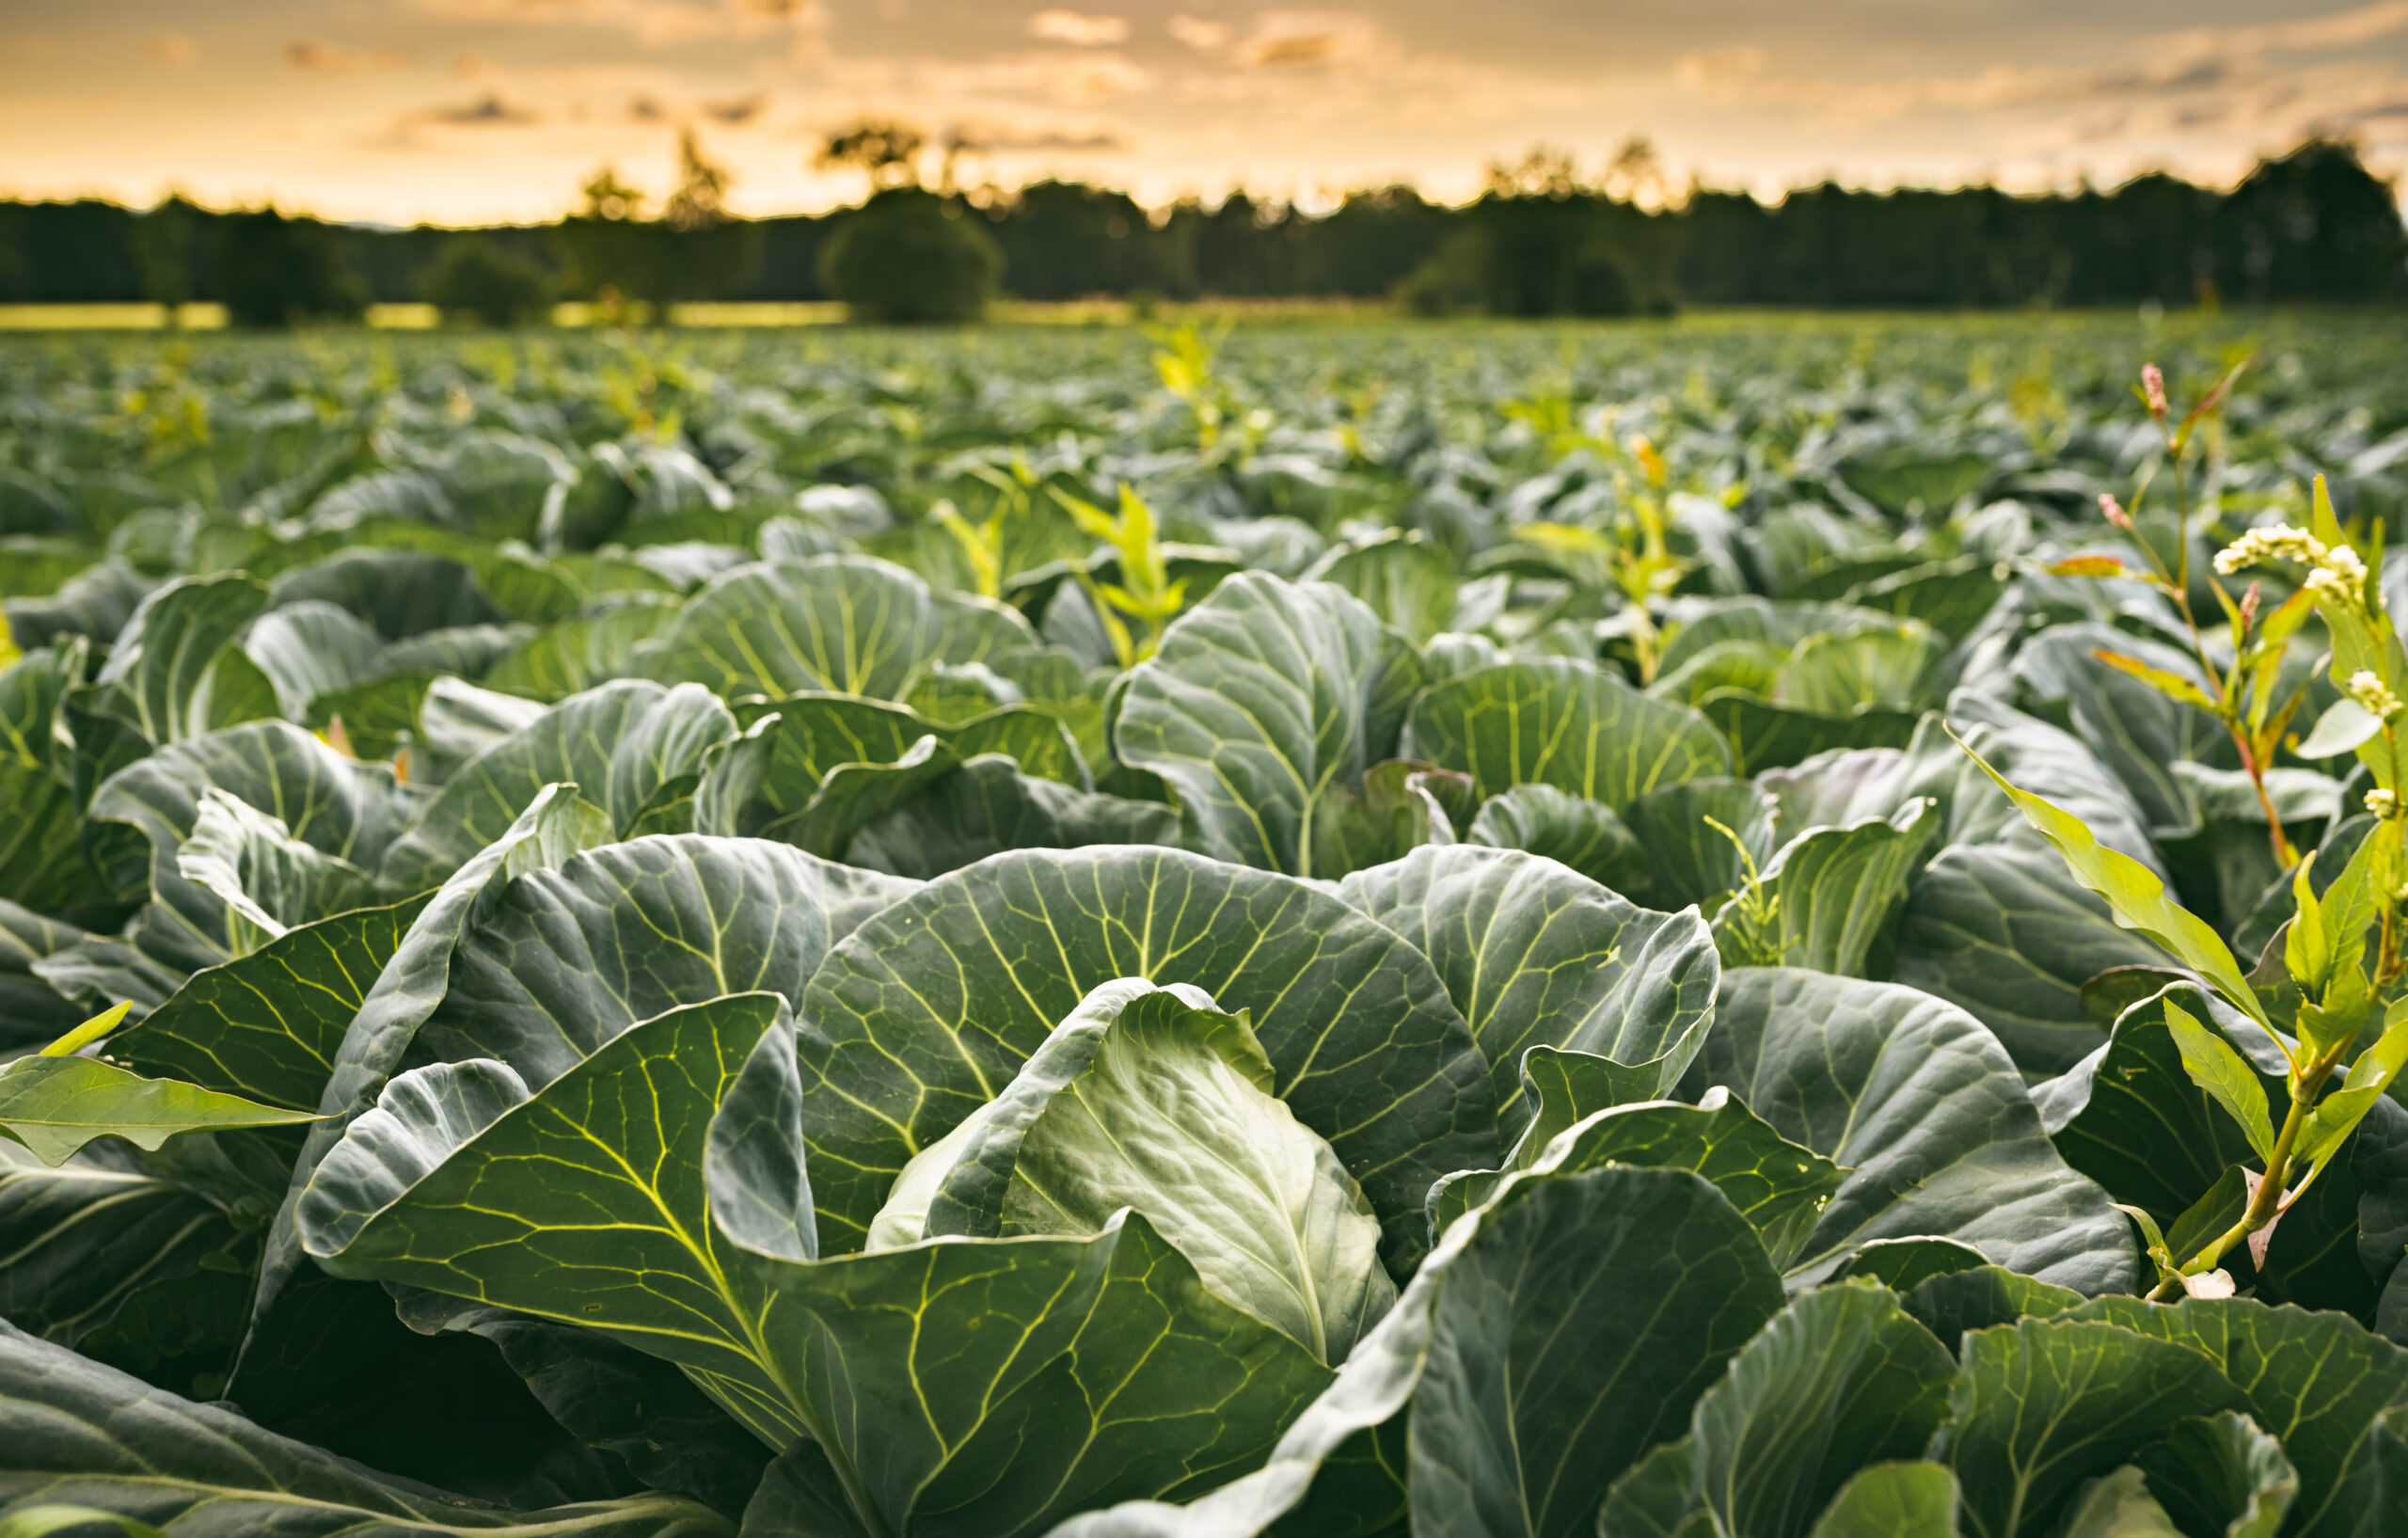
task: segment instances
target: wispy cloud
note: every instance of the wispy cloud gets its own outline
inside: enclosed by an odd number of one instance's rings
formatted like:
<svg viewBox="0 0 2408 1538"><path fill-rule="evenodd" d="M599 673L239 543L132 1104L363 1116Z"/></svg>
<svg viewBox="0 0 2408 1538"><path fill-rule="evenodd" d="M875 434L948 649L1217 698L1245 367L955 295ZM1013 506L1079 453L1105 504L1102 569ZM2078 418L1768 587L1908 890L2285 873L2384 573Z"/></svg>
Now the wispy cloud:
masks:
<svg viewBox="0 0 2408 1538"><path fill-rule="evenodd" d="M965 153L986 155L1060 153L1120 153L1131 148L1123 136L1107 131L1076 132L1054 129L1035 130L984 127L964 127L954 130L948 142Z"/></svg>
<svg viewBox="0 0 2408 1538"><path fill-rule="evenodd" d="M704 116L727 126L743 126L758 119L768 107L767 94L757 93L702 103L700 109Z"/></svg>
<svg viewBox="0 0 2408 1538"><path fill-rule="evenodd" d="M784 30L812 31L824 25L825 14L817 0L415 0L418 10L444 21L489 26L582 27L627 34L653 47L721 39L750 40Z"/></svg>
<svg viewBox="0 0 2408 1538"><path fill-rule="evenodd" d="M286 44L281 55L288 67L307 72L332 75L349 75L388 71L403 67L410 61L409 50L390 44L369 48L356 47L303 38Z"/></svg>
<svg viewBox="0 0 2408 1538"><path fill-rule="evenodd" d="M190 37L181 33L164 30L150 33L145 41L145 54L156 61L178 65L192 63L198 56L198 46Z"/></svg>
<svg viewBox="0 0 2408 1538"><path fill-rule="evenodd" d="M1028 19L1028 33L1037 40L1089 48L1113 46L1126 42L1131 35L1131 24L1125 17L1107 14L1089 14L1060 8L1050 8L1036 12Z"/></svg>
<svg viewBox="0 0 2408 1538"><path fill-rule="evenodd" d="M542 115L532 109L510 103L497 93L489 93L465 103L424 108L411 115L413 120L432 125L473 128L531 126L544 121Z"/></svg>

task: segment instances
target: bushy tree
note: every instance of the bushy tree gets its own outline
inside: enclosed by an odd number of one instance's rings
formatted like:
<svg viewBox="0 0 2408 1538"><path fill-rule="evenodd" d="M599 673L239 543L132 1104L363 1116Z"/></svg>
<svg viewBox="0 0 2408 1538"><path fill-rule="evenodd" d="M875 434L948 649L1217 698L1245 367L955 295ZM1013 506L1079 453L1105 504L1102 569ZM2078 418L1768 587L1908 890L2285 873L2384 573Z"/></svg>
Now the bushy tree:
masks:
<svg viewBox="0 0 2408 1538"><path fill-rule="evenodd" d="M820 254L820 275L827 289L845 303L853 320L881 324L955 324L977 320L995 292L1002 266L1001 251L966 206L912 185L883 190L843 218Z"/></svg>
<svg viewBox="0 0 2408 1538"><path fill-rule="evenodd" d="M641 299L656 290L662 264L658 227L643 217L644 194L619 180L614 168L605 166L583 185L581 207L556 226L554 238L570 292L592 299L613 295Z"/></svg>
<svg viewBox="0 0 2408 1538"><path fill-rule="evenodd" d="M344 265L330 230L317 220L288 218L272 206L227 215L220 231L220 292L231 322L244 326L280 327L309 320L358 320L366 304L364 289Z"/></svg>
<svg viewBox="0 0 2408 1538"><path fill-rule="evenodd" d="M553 285L550 274L535 262L500 247L490 240L469 235L448 240L420 277L421 293L451 320L464 320L493 327L522 325L542 318L550 302Z"/></svg>

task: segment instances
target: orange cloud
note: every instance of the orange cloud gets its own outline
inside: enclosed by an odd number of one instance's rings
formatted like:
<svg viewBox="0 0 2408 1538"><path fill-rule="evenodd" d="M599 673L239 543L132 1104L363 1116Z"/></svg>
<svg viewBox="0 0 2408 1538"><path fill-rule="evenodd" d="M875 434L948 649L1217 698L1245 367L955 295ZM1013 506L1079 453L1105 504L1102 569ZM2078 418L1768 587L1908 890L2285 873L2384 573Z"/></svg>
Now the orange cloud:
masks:
<svg viewBox="0 0 2408 1538"><path fill-rule="evenodd" d="M402 67L410 60L408 51L393 44L364 49L303 38L291 42L283 49L283 57L290 68L309 72L334 75L346 75L386 71Z"/></svg>

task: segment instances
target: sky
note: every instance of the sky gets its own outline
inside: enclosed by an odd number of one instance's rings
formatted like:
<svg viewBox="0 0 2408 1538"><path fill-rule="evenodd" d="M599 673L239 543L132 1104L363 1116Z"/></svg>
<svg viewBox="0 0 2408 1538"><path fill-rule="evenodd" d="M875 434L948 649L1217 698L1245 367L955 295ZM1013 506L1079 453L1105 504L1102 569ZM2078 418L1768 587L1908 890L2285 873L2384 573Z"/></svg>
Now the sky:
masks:
<svg viewBox="0 0 2408 1538"><path fill-rule="evenodd" d="M1670 181L1777 193L1826 178L1869 187L1988 181L2021 190L2115 181L2154 166L2226 182L2311 132L2354 134L2384 175L2408 171L2408 0L2343 5L2137 0L1426 0L1284 9L1222 0L1092 0L1077 8L1008 0L0 0L0 197L99 196L144 205L174 189L211 205L264 202L348 221L465 224L549 219L605 165L658 198L671 184L681 129L733 172L731 205L753 215L822 209L861 197L859 174L813 168L828 132L864 115L895 116L959 142L959 181L1012 186L1053 174L1124 186L1153 206L1235 187L1324 207L1349 188L1406 180L1449 199L1476 193L1486 166L1545 142L1596 174L1633 135L1649 138Z"/></svg>

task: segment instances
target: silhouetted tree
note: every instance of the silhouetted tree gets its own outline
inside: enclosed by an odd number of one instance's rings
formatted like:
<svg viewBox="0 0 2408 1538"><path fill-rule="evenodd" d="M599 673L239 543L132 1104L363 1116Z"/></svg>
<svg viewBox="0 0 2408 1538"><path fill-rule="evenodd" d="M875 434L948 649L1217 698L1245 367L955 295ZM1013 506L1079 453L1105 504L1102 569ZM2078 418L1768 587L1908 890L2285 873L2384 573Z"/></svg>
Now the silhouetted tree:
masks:
<svg viewBox="0 0 2408 1538"><path fill-rule="evenodd" d="M136 219L133 250L146 298L166 308L168 325L177 325L179 308L194 297L196 283L195 227L206 215L179 195L171 195Z"/></svg>
<svg viewBox="0 0 2408 1538"><path fill-rule="evenodd" d="M680 132L680 180L664 205L662 222L668 230L667 251L656 266L654 291L646 295L658 301L724 298L739 291L760 258L761 239L756 228L726 211L725 198L732 177L725 167L707 159L691 129Z"/></svg>
<svg viewBox="0 0 2408 1538"><path fill-rule="evenodd" d="M613 167L604 166L582 186L580 209L562 220L554 234L569 292L600 301L614 296L635 299L648 297L658 285L657 272L662 256L656 228L642 216L646 198L640 190L620 181Z"/></svg>
<svg viewBox="0 0 2408 1538"><path fill-rule="evenodd" d="M866 174L872 193L890 187L916 186L920 184L919 156L927 141L920 129L897 119L863 119L829 135L813 164L821 168L855 168Z"/></svg>

